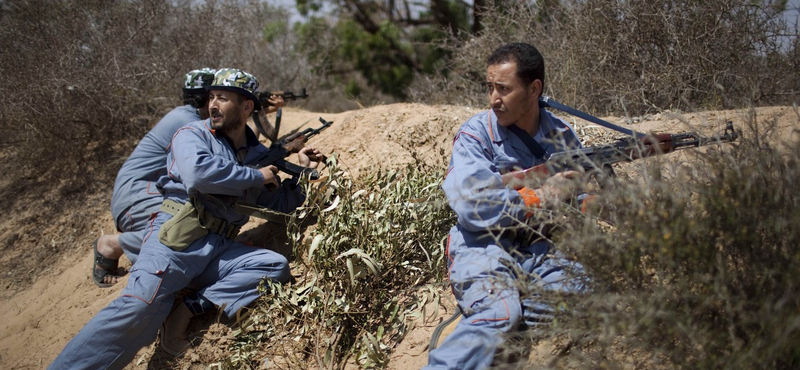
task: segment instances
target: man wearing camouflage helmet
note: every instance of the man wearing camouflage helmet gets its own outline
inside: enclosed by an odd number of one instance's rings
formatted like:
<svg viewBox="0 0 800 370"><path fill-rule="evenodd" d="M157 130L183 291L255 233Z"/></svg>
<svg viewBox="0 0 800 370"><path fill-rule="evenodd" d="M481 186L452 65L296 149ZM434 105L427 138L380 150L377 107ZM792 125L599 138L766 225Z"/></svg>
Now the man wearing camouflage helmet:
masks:
<svg viewBox="0 0 800 370"><path fill-rule="evenodd" d="M229 318L259 296L258 287L263 278L285 283L290 277L287 259L276 252L248 246L233 240L248 217L236 212L238 201L254 203L282 212L290 212L306 199L296 177L281 181L274 166L254 168L255 161L268 150L246 125L247 118L261 107L255 95L259 83L251 74L235 69L220 69L209 89L209 120L191 122L174 135L166 163L168 173L159 179L158 186L164 197L164 202L151 222L152 230L145 237L138 260L132 267L128 283L119 297L98 313L68 344L49 369L122 369L131 361L139 349L153 341L161 325L163 346L169 353L178 354L190 347L184 333L190 316L219 306ZM318 162L312 160L320 152L307 146L298 153L300 165L316 169ZM192 307L187 306L188 299L173 305L176 293L186 287L197 288Z"/></svg>
<svg viewBox="0 0 800 370"><path fill-rule="evenodd" d="M175 108L162 118L142 139L120 169L117 175L111 202L111 210L115 227L120 234L103 235L96 239L93 246L94 260L92 271L93 282L102 288L113 286L122 275L118 271L119 259L124 252L131 263L135 263L148 225L150 216L157 211L162 201L162 196L155 187L156 180L166 173L166 159L169 146L173 136L178 129L191 122L208 118L208 93L205 88L212 83L216 69L204 68L188 71L183 80L183 105ZM275 111L284 104L282 98L274 97L267 113Z"/></svg>

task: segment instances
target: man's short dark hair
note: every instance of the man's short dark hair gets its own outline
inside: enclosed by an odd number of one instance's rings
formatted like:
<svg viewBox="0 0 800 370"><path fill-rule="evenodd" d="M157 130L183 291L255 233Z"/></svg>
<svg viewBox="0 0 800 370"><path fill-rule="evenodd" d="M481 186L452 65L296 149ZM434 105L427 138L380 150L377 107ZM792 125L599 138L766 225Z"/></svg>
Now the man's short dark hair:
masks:
<svg viewBox="0 0 800 370"><path fill-rule="evenodd" d="M517 75L526 86L537 79L541 80L544 89L545 74L544 59L540 52L532 45L525 43L509 43L498 48L491 54L487 60L487 65L493 65L516 61L517 67Z"/></svg>
<svg viewBox="0 0 800 370"><path fill-rule="evenodd" d="M209 95L207 91L199 89L194 89L198 91L184 89L183 94L183 101L184 105L188 104L195 108L201 108L206 106L208 101Z"/></svg>

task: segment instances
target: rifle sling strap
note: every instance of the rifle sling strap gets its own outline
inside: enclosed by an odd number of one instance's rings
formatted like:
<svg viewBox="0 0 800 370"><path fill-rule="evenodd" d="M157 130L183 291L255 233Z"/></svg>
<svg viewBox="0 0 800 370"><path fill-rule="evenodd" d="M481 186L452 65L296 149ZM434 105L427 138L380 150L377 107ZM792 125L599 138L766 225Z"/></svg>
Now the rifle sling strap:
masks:
<svg viewBox="0 0 800 370"><path fill-rule="evenodd" d="M539 160L545 159L546 152L542 146L530 135L515 124L508 127L516 136L520 138L534 156Z"/></svg>
<svg viewBox="0 0 800 370"><path fill-rule="evenodd" d="M234 205L234 211L239 214L261 218L273 223L282 224L286 224L291 215L280 212L255 204L241 201L237 201ZM212 232L224 235L231 235L228 237L235 237L241 227L230 225L223 220L212 216L204 212L203 220L199 220L201 224ZM174 216L184 205L169 199L165 199L162 204L159 210Z"/></svg>
<svg viewBox="0 0 800 370"><path fill-rule="evenodd" d="M285 213L280 212L255 204L241 201L237 201L234 206L234 211L237 213L249 216L261 218L273 223L282 224L286 224L291 216Z"/></svg>
<svg viewBox="0 0 800 370"><path fill-rule="evenodd" d="M263 136L272 140L272 137L269 136L266 131L260 120L259 116L259 112L254 112L256 113L252 114L252 118L254 122L257 129Z"/></svg>

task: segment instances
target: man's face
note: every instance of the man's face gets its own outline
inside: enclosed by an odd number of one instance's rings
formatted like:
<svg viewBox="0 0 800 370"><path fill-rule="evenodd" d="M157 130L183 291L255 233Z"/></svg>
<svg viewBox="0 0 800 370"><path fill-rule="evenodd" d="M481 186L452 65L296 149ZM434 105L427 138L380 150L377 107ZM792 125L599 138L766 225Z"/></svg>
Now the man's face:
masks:
<svg viewBox="0 0 800 370"><path fill-rule="evenodd" d="M538 98L541 88L541 80L536 80L526 86L516 74L517 65L516 61L487 66L487 85L490 103L492 109L498 118L498 125L508 127L518 122L528 120L532 121L538 117Z"/></svg>
<svg viewBox="0 0 800 370"><path fill-rule="evenodd" d="M211 128L225 132L235 128L244 123L242 119L244 110L244 99L235 92L219 90L211 90L209 94L208 111L211 122Z"/></svg>

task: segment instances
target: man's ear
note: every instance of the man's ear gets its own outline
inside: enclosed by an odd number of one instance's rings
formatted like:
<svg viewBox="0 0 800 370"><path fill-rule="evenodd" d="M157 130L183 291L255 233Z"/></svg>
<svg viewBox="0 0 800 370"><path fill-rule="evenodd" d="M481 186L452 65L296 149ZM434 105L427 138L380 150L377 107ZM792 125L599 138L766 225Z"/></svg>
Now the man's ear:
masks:
<svg viewBox="0 0 800 370"><path fill-rule="evenodd" d="M541 80L539 79L534 79L536 80L532 81L530 85L532 97L534 99L538 99L542 95L543 91L543 85Z"/></svg>
<svg viewBox="0 0 800 370"><path fill-rule="evenodd" d="M245 98L245 101L243 107L243 112L247 114L245 115L248 117L253 113L254 107L254 103L252 100Z"/></svg>

